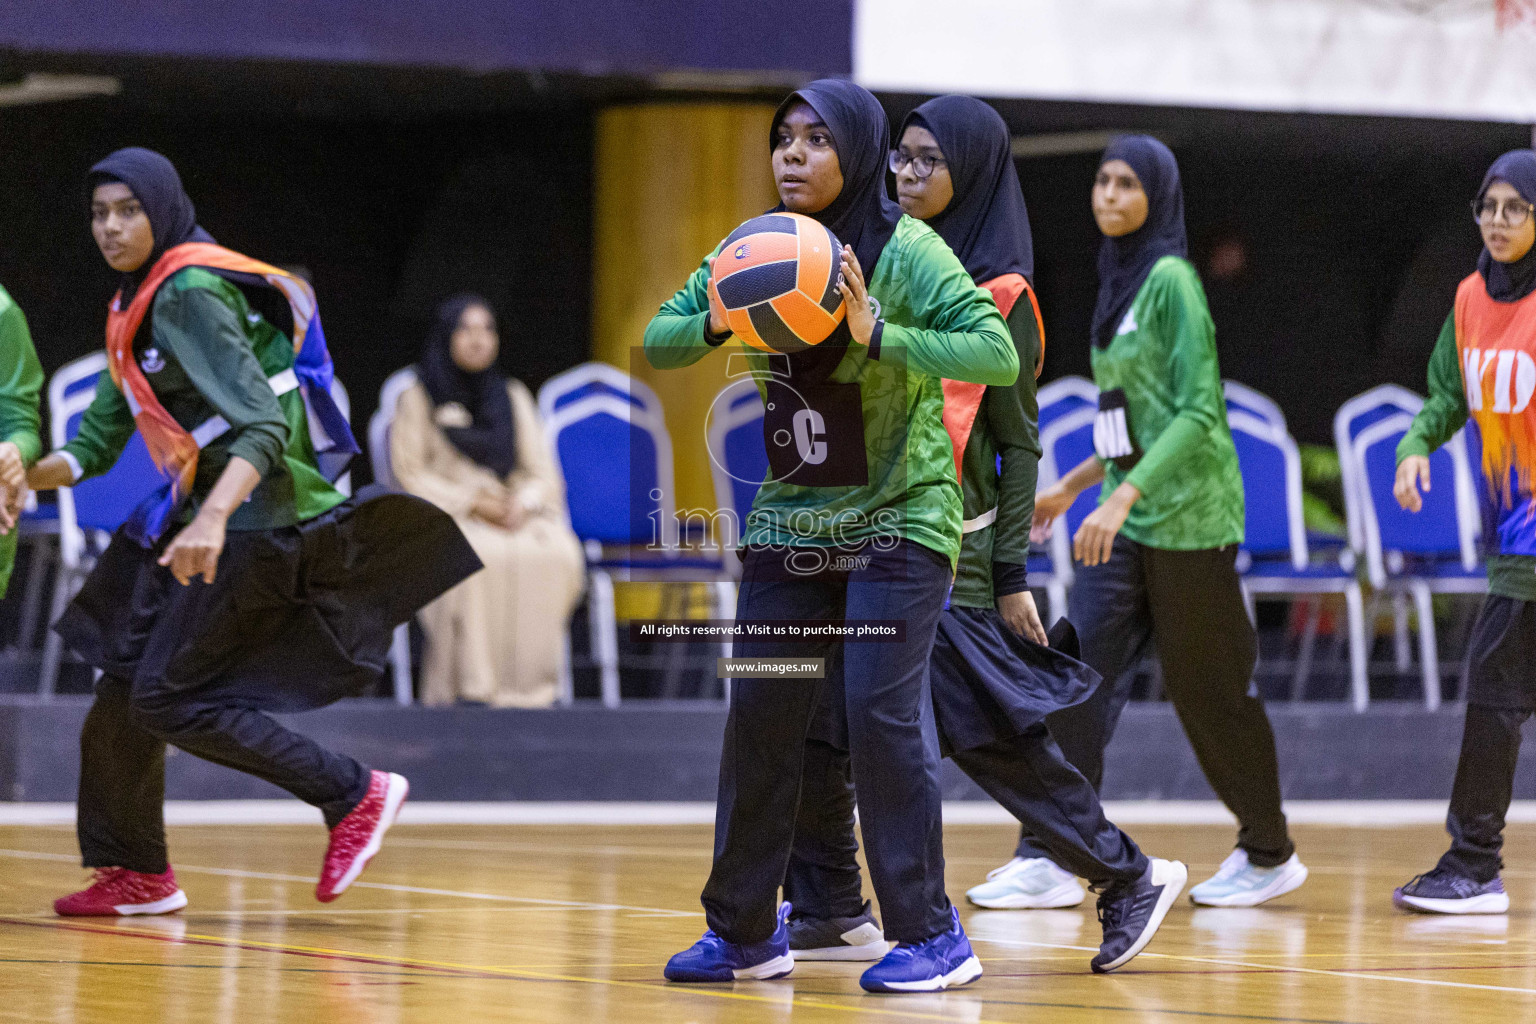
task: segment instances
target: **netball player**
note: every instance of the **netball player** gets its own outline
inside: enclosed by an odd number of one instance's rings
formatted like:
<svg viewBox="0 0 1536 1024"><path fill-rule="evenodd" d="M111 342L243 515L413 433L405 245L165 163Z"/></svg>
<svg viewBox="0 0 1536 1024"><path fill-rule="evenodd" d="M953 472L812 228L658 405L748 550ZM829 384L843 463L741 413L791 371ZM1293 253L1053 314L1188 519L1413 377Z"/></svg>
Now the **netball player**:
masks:
<svg viewBox="0 0 1536 1024"><path fill-rule="evenodd" d="M1475 272L1462 281L1429 362L1429 398L1399 445L1395 495L1404 508L1417 513L1431 484L1428 455L1465 425L1469 456L1474 465L1487 549L1488 595L1470 634L1464 737L1447 819L1452 845L1435 867L1394 891L1394 902L1405 909L1444 914L1505 913L1510 904L1500 876L1503 825L1511 798L1523 723L1536 709L1536 500L1536 308L1536 152L1526 149L1504 154L1491 166L1472 205L1485 244Z"/></svg>
<svg viewBox="0 0 1536 1024"><path fill-rule="evenodd" d="M871 991L930 991L973 981L982 971L944 889L937 746L925 671L961 541L961 498L942 416L944 379L1008 386L1020 372L1016 350L991 295L977 287L942 239L887 198L884 178L890 133L883 109L869 92L844 80L822 80L789 95L773 117L768 142L782 209L815 217L840 239L847 331L792 357L747 354L768 400L765 434L792 429L786 418L802 402L825 424L815 466L773 466L747 519L739 620L902 620L902 640L811 645L753 638L736 642L738 657L824 656L833 702L846 709L846 728L871 872L895 949L860 978ZM819 715L821 681L739 679L735 681L721 760L713 867L702 897L709 929L695 946L671 958L665 975L676 982L781 977L793 968L785 924L790 908L777 900L790 854L807 736L841 732ZM653 366L687 366L730 342L724 311L710 285L710 257L646 328L645 349ZM851 562L826 562L826 555L856 555Z"/></svg>
<svg viewBox="0 0 1536 1024"><path fill-rule="evenodd" d="M1308 871L1296 855L1283 812L1274 737L1261 701L1250 691L1257 644L1234 564L1244 528L1244 496L1236 455L1226 417L1212 323L1199 277L1187 259L1183 198L1177 162L1166 146L1151 137L1130 135L1113 140L1102 156L1092 191L1093 213L1103 237L1098 258L1099 290L1091 328L1091 365L1100 396L1094 454L1036 497L1035 523L1045 532L1084 489L1102 482L1100 502L1073 537L1073 554L1081 566L1069 600L1070 615L1081 636L1083 657L1106 681L1089 701L1053 716L1050 728L1068 755L1097 788L1102 779L1103 752L1129 695L1126 669L1135 664L1149 641L1155 643L1167 691L1206 778L1239 823L1237 846L1213 877L1189 890L1192 902L1214 906L1254 906L1281 896L1303 884ZM1026 835L1010 868L1050 853Z"/></svg>
<svg viewBox="0 0 1536 1024"><path fill-rule="evenodd" d="M322 473L308 423L312 414L339 455L357 448L329 393L331 366L309 286L286 272L219 246L196 222L194 207L169 159L135 147L110 154L90 170L91 229L103 258L121 279L106 320L108 368L72 442L33 465L27 480L37 490L65 486L109 470L137 428L167 482L119 530L56 627L70 647L102 673L83 728L77 826L84 864L97 872L93 885L54 903L60 915L130 915L167 913L187 905L168 860L162 810L166 744L274 783L319 809L331 833L315 896L326 903L350 887L373 855L407 795L407 780L325 748L269 715L321 707L374 682L384 668L392 627L480 566L447 513L407 495L348 501Z"/></svg>

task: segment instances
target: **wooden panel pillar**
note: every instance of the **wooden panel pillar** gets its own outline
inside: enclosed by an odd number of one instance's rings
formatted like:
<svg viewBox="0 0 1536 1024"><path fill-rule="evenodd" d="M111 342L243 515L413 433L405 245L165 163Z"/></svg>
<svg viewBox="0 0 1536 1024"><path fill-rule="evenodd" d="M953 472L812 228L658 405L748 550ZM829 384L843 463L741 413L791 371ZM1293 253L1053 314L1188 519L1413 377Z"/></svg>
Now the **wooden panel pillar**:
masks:
<svg viewBox="0 0 1536 1024"><path fill-rule="evenodd" d="M641 348L644 328L662 302L671 297L710 251L740 223L776 204L770 165L769 132L773 106L764 103L656 103L613 107L599 113L596 124L594 190L593 357L614 364L652 385L664 404L674 450L677 508L714 510L715 504L705 443L705 419L712 400L727 381L725 354L713 355L686 369L655 371L645 362Z"/></svg>

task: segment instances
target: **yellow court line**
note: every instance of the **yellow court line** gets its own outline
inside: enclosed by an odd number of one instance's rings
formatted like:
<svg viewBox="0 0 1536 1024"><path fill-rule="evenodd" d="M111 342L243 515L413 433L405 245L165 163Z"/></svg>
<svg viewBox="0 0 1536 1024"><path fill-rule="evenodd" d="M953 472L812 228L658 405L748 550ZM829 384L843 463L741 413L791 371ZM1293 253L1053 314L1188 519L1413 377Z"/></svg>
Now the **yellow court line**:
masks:
<svg viewBox="0 0 1536 1024"><path fill-rule="evenodd" d="M1396 976L1364 971L1334 970L1270 963L1262 963L1143 951L1138 958L1151 958L1282 972L1310 974L1352 979L1368 979L1440 987L1460 988L1536 995L1536 989ZM971 936L971 942L986 942L1006 946L1085 950L1089 947L1015 940L1008 940Z"/></svg>
<svg viewBox="0 0 1536 1024"><path fill-rule="evenodd" d="M704 912L585 901L513 896L375 882L353 882L353 888L423 895L447 896L472 900L534 905L547 908L570 910L610 910L639 912L659 916L683 918L702 917ZM318 881L315 877L190 865L175 865L178 872L313 885ZM0 857L78 863L78 856L34 851L0 848Z"/></svg>
<svg viewBox="0 0 1536 1024"><path fill-rule="evenodd" d="M71 930L111 936L130 936L203 942L226 948L257 947L274 951L330 957L341 957L368 962L378 966L392 965L494 974L530 980L572 982L642 990L658 996L694 996L769 1004L784 1008L785 999L661 983L640 982L533 971L527 969L478 965L371 954L362 952L193 933L170 937L162 933L122 928L102 928L71 926ZM792 997L789 1003L794 1006L914 1020L949 1021L965 1020L967 1024L1004 1024L1008 1022L948 1016L857 1005L822 1002Z"/></svg>

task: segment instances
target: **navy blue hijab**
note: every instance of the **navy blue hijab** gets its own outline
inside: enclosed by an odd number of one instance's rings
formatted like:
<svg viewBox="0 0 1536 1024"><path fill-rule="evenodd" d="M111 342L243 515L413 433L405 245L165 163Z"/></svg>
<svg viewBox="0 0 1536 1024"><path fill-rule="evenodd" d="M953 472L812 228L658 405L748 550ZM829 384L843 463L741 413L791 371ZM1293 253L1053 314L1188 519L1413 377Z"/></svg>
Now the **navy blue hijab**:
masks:
<svg viewBox="0 0 1536 1024"><path fill-rule="evenodd" d="M778 126L794 103L803 101L816 111L832 136L844 182L840 195L825 209L812 215L843 243L853 248L867 284L872 279L878 259L903 214L899 205L887 195L885 173L889 147L889 123L883 108L868 90L842 79L819 79L790 94L777 108L770 129L770 153L776 145ZM783 212L782 203L769 212Z"/></svg>
<svg viewBox="0 0 1536 1024"><path fill-rule="evenodd" d="M473 306L491 310L488 302L476 294L462 293L443 301L436 310L418 366L419 376L435 407L456 403L471 415L471 424L459 427L439 426L451 443L465 456L504 479L517 467L515 422L506 380L496 363L481 371L472 373L461 369L452 356L452 338L464 313Z"/></svg>
<svg viewBox="0 0 1536 1024"><path fill-rule="evenodd" d="M123 275L122 290L124 303L130 302L139 285L162 255L170 248L189 241L214 242L213 237L197 224L195 209L173 164L163 155L142 147L118 149L91 167L88 178L91 191L104 182L119 182L128 186L138 200L150 222L154 246L148 258L138 270Z"/></svg>
<svg viewBox="0 0 1536 1024"><path fill-rule="evenodd" d="M1490 297L1499 302L1513 302L1524 298L1536 289L1536 245L1514 263L1502 263L1494 259L1485 247L1476 265ZM1479 202L1494 181L1503 181L1512 186L1526 202L1536 203L1536 150L1521 149L1505 153L1494 162L1485 176L1477 196Z"/></svg>
<svg viewBox="0 0 1536 1024"><path fill-rule="evenodd" d="M1011 133L1001 116L985 102L969 96L949 95L936 98L917 107L902 124L902 134L910 124L922 126L933 134L947 163L955 194L948 207L927 222L949 245L973 279L980 284L1009 273L1019 273L1033 285L1034 258L1031 233L1025 202L1011 152Z"/></svg>
<svg viewBox="0 0 1536 1024"><path fill-rule="evenodd" d="M1188 256L1182 188L1177 161L1166 145L1147 135L1125 135L1112 140L1101 157L1100 166L1112 160L1123 160L1133 169L1148 199L1147 219L1139 229L1119 238L1102 238L1098 259L1099 289L1090 333L1094 347L1108 347L1154 264L1165 255Z"/></svg>

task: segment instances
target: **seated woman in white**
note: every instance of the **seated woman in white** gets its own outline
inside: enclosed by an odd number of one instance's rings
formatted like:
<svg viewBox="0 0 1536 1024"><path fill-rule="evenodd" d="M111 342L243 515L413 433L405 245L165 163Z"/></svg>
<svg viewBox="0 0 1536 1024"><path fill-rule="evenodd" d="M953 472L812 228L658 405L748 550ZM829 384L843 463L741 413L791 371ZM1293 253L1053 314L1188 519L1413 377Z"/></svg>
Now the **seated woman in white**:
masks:
<svg viewBox="0 0 1536 1024"><path fill-rule="evenodd" d="M420 611L425 638L422 697L427 704L446 704L461 699L501 706L544 707L556 700L566 622L583 589L583 560L579 542L571 529L562 487L533 399L523 383L505 377L495 365L500 346L493 313L481 297L461 294L440 305L418 367L419 382L401 396L389 440L392 468L400 487L452 513L486 568Z"/></svg>

